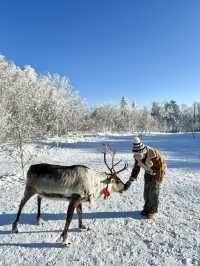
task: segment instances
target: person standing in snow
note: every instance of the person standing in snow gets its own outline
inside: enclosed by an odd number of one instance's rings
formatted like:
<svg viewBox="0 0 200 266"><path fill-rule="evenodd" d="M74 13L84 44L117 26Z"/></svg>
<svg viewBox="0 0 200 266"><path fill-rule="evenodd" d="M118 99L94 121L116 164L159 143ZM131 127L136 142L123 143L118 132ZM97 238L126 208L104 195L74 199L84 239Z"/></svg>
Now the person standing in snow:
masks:
<svg viewBox="0 0 200 266"><path fill-rule="evenodd" d="M132 150L134 155L135 163L130 176L129 180L126 182L124 190L128 189L134 180L136 180L141 168L143 168L145 172L144 177L144 203L145 201L144 207L141 213L144 217L148 219L152 219L156 218L156 215L158 211L159 197L160 186L163 180L167 168L166 163L164 158L161 154L159 150L151 148L152 147L147 146L141 142L140 138L136 137L133 140L133 146Z"/></svg>

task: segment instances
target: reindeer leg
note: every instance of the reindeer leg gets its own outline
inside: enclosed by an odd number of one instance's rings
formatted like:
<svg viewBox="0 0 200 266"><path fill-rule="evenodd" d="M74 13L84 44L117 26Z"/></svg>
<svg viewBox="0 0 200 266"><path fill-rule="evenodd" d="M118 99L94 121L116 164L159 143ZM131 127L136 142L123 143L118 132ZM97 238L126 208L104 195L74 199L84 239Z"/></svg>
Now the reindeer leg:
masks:
<svg viewBox="0 0 200 266"><path fill-rule="evenodd" d="M71 222L73 216L74 210L77 206L78 205L80 204L80 198L79 196L77 197L72 198L72 199L69 204L67 214L65 226L63 231L61 235L58 239L57 242L62 242L65 246L71 243L69 242L71 241L67 241L67 234L69 226Z"/></svg>
<svg viewBox="0 0 200 266"><path fill-rule="evenodd" d="M21 215L21 212L23 208L26 203L35 193L35 192L30 189L32 188L26 188L24 194L24 196L21 201L17 215L15 220L13 224L12 225L12 232L14 233L18 233L18 229L17 227L20 215Z"/></svg>
<svg viewBox="0 0 200 266"><path fill-rule="evenodd" d="M86 231L90 229L85 225L82 223L82 203L80 203L76 208L77 213L78 217L78 226L81 231Z"/></svg>
<svg viewBox="0 0 200 266"><path fill-rule="evenodd" d="M37 205L38 209L37 218L37 225L43 224L44 222L44 221L41 217L41 200L42 200L41 196L38 195L37 198Z"/></svg>

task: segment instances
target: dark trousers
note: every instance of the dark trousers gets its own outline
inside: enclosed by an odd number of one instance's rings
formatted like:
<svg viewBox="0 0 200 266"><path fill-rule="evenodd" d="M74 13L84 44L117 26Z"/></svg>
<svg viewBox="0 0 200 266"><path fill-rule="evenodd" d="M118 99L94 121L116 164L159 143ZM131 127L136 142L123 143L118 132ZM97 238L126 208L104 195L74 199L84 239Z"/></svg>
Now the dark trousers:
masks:
<svg viewBox="0 0 200 266"><path fill-rule="evenodd" d="M145 173L144 178L145 183L144 186L144 199L145 203L144 207L144 211L148 213L154 213L158 211L159 197L160 187L160 183L157 182L154 177L147 173Z"/></svg>

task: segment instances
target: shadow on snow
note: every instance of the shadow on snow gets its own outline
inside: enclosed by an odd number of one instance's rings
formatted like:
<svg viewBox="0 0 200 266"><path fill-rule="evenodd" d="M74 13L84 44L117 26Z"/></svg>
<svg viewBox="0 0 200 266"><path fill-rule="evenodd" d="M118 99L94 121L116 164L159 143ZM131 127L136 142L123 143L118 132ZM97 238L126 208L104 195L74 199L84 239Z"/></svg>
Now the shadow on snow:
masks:
<svg viewBox="0 0 200 266"><path fill-rule="evenodd" d="M124 212L100 212L84 213L82 214L82 218L87 220L94 219L109 219L126 218L130 218L138 220L143 218L142 217L139 211L128 211ZM45 221L48 221L53 220L51 221L60 220L65 220L66 218L66 214L64 213L56 213L58 214L52 213L44 213L43 212L42 217ZM35 225L36 223L36 214L29 214L23 213L25 214L21 214L19 224L26 224ZM4 214L0 214L0 226L11 224L12 224L16 217L15 213L10 214L2 213ZM77 214L73 214L73 220L77 220L78 218ZM2 231L0 231L0 234L3 234Z"/></svg>
<svg viewBox="0 0 200 266"><path fill-rule="evenodd" d="M187 133L185 134L146 134L141 137L142 141L147 145L157 148L167 157L168 168L200 169L200 155L199 151L200 143L200 134L196 133L195 135ZM41 142L37 144L41 145L46 145L50 147L57 147L61 149L79 149L87 151L90 150L94 152L102 152L102 143L108 143L116 149L117 153L132 153L132 136L112 136L108 137L103 137L101 142L101 137L97 137L100 139L96 142L86 141L87 142L67 143L61 143L51 142L49 143Z"/></svg>
<svg viewBox="0 0 200 266"><path fill-rule="evenodd" d="M127 212L104 212L84 213L83 215L83 219L107 219L126 218L130 218L138 220L143 219L139 211L129 211ZM38 243L0 243L0 247L6 246L13 247L36 248L40 249L43 248L63 248L63 245L59 243L54 243L48 242ZM31 225L35 224L36 220L36 215L32 214L22 214L20 218L20 220L19 227L21 223L22 224L31 224ZM67 215L63 213L59 214L55 214L45 213L41 216L43 217L45 221L54 220L65 220ZM0 214L0 216L1 226L5 225L12 224L12 223L16 217L16 214ZM17 234L47 233L51 232L52 233L59 233L63 230L37 230L33 231L29 230L31 231L26 231L20 232ZM0 235L12 234L12 230L0 230ZM79 232L79 228L70 228L68 232ZM75 213L72 220L77 219L77 215ZM38 229L41 226L37 226Z"/></svg>
<svg viewBox="0 0 200 266"><path fill-rule="evenodd" d="M1 244L0 242L0 247L6 246L7 247L14 247L31 248L40 249L49 248L47 249L52 248L63 248L63 245L60 243L42 242L44 243L38 242L34 242L36 243L3 243Z"/></svg>

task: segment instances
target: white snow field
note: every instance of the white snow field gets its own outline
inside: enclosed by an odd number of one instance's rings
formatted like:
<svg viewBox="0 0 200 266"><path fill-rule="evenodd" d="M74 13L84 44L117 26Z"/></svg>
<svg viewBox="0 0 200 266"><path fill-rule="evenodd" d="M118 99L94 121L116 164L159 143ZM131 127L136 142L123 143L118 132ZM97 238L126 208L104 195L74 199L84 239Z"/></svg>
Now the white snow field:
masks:
<svg viewBox="0 0 200 266"><path fill-rule="evenodd" d="M42 214L46 222L42 225L36 225L36 198L32 198L23 209L18 228L19 234L11 234L11 225L15 218L18 207L24 191L24 185L21 178L16 174L14 161L1 154L0 163L0 265L72 265L143 265L167 265L171 266L182 265L200 265L200 134L195 134L195 138L190 134L151 134L142 136L143 141L150 146L159 148L167 157L168 165L168 172L160 193L159 217L156 221L146 220L141 217L140 212L143 206L143 171L141 171L137 181L133 183L129 190L121 194L113 193L109 199L100 198L94 205L83 204L83 214L84 223L88 224L91 230L86 232L79 232L77 228L77 217L75 213L68 235L72 243L69 247L64 247L55 241L61 233L64 226L68 203L63 201L50 201L43 198L42 205ZM28 147L35 156L34 161L69 165L74 164L84 164L96 170L106 170L101 151L101 143L108 143L113 144L117 151L117 159L127 160L129 164L129 169L119 175L125 182L130 174L133 163L131 149L132 136L107 136L90 137L74 140L51 141L36 143Z"/></svg>

